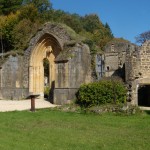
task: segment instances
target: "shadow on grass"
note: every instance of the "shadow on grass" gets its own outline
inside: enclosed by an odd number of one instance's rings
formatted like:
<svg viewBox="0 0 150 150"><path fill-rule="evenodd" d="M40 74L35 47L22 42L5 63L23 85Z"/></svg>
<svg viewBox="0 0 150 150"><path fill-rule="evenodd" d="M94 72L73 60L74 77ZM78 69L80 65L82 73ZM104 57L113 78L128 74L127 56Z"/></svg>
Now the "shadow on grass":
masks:
<svg viewBox="0 0 150 150"><path fill-rule="evenodd" d="M150 115L150 110L145 110L144 112L149 115Z"/></svg>

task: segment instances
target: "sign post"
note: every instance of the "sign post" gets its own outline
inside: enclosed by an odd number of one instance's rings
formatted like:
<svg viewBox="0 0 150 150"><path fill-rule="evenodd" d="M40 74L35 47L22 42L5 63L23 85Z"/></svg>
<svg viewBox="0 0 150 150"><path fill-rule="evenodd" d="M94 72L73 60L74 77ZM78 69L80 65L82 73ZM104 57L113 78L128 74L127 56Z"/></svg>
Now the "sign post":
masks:
<svg viewBox="0 0 150 150"><path fill-rule="evenodd" d="M31 100L31 109L29 109L33 112L35 112L35 98L41 95L35 95L33 94L29 96Z"/></svg>

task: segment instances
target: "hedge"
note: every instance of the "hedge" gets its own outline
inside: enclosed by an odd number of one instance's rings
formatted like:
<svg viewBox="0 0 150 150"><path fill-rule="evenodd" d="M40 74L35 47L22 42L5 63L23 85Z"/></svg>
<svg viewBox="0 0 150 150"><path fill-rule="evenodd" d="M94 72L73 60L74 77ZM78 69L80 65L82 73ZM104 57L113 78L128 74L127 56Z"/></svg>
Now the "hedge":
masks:
<svg viewBox="0 0 150 150"><path fill-rule="evenodd" d="M125 86L123 82L119 80L110 79L108 80L100 80L102 81L86 84L81 85L76 95L77 99L76 101L79 105L83 107L87 107L95 105L108 104L106 103L115 104L124 103L126 100L126 95L127 91Z"/></svg>

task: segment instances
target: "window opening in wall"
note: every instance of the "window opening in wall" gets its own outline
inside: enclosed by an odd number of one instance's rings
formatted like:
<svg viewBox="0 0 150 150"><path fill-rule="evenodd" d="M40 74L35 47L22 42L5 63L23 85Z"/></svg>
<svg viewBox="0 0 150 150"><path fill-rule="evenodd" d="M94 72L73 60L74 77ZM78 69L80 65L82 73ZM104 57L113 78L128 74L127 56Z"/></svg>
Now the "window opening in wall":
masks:
<svg viewBox="0 0 150 150"><path fill-rule="evenodd" d="M106 68L108 72L110 69L110 67L108 66Z"/></svg>
<svg viewBox="0 0 150 150"><path fill-rule="evenodd" d="M111 51L114 52L114 44L111 44Z"/></svg>

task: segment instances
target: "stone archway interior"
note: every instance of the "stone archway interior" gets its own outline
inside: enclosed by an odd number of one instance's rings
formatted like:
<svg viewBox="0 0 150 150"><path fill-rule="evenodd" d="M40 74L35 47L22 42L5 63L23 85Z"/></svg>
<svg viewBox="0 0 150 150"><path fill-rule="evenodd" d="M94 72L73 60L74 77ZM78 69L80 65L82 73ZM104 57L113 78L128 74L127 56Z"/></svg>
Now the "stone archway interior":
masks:
<svg viewBox="0 0 150 150"><path fill-rule="evenodd" d="M51 80L50 77L50 69L49 71L50 67L49 60L46 58L43 59L44 74L44 98L48 99L49 95L50 85Z"/></svg>
<svg viewBox="0 0 150 150"><path fill-rule="evenodd" d="M49 71L50 67L49 60L46 58L43 59L44 75L44 86L49 86L50 80L50 75L49 77L50 73L50 69Z"/></svg>
<svg viewBox="0 0 150 150"><path fill-rule="evenodd" d="M44 60L48 61L49 65L49 78L48 76L49 82L48 81L49 87L54 87L55 79L55 59L58 55L60 53L61 49L60 45L56 38L52 35L48 34L44 34L46 35L42 36L38 42L35 47L32 51L30 59L29 74L29 93L41 95L39 96L43 97L44 95L44 81L45 83L44 76L44 69L43 60Z"/></svg>
<svg viewBox="0 0 150 150"><path fill-rule="evenodd" d="M139 87L138 92L138 106L141 106L150 107L150 85L143 85Z"/></svg>

